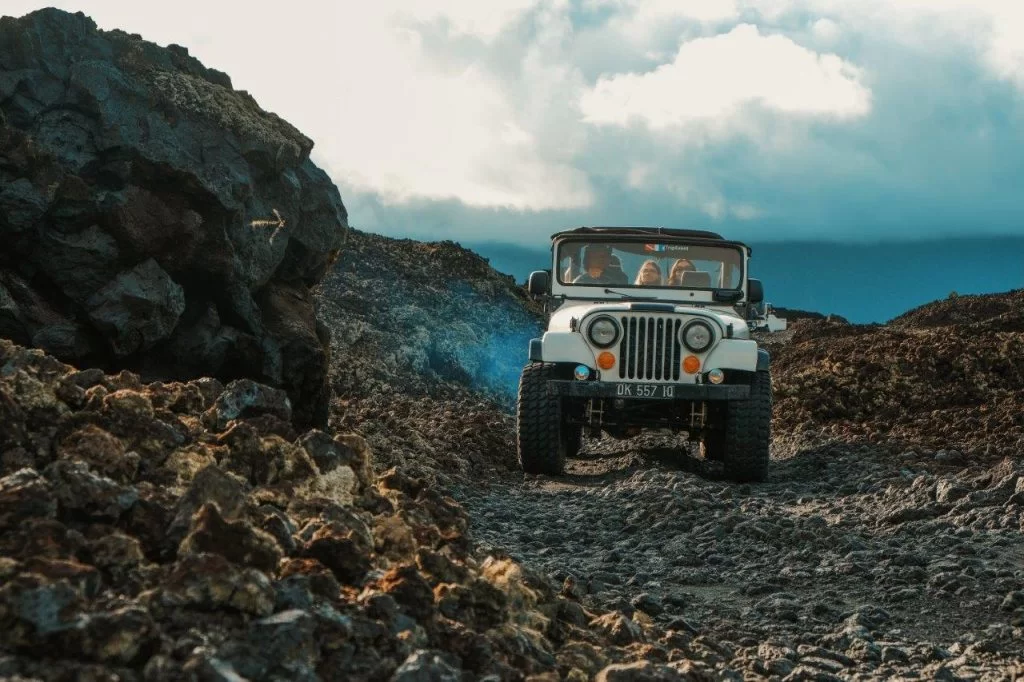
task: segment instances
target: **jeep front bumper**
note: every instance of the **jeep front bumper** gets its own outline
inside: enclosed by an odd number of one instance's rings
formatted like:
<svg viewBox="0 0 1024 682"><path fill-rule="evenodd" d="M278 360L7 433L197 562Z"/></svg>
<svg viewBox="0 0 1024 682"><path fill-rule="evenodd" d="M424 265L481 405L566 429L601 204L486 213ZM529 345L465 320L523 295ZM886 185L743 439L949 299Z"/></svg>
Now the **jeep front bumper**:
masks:
<svg viewBox="0 0 1024 682"><path fill-rule="evenodd" d="M549 380L547 384L549 394L573 397L695 401L720 401L749 399L750 387L746 385L661 383L590 381L560 380Z"/></svg>

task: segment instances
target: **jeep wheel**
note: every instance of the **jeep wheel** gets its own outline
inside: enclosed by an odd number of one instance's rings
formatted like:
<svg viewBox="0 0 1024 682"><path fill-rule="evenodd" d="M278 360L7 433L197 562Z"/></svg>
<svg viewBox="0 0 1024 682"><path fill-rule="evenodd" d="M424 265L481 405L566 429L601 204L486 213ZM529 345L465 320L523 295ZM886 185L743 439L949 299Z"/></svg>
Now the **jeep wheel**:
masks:
<svg viewBox="0 0 1024 682"><path fill-rule="evenodd" d="M561 397L547 394L546 381L556 378L554 364L530 363L524 367L520 380L517 403L517 447L519 460L524 473L560 475L564 469L569 429L563 423Z"/></svg>
<svg viewBox="0 0 1024 682"><path fill-rule="evenodd" d="M738 482L763 482L768 475L772 400L772 391L770 373L765 371L759 371L754 374L750 385L751 391L749 399L740 401L728 401L719 412L721 421L718 429L706 431L701 440L700 448L705 460L722 461L725 477Z"/></svg>
<svg viewBox="0 0 1024 682"><path fill-rule="evenodd" d="M750 396L747 400L727 402L725 430L722 458L725 476L737 482L764 481L768 476L772 398L771 375L766 371L759 371L754 373L750 386Z"/></svg>

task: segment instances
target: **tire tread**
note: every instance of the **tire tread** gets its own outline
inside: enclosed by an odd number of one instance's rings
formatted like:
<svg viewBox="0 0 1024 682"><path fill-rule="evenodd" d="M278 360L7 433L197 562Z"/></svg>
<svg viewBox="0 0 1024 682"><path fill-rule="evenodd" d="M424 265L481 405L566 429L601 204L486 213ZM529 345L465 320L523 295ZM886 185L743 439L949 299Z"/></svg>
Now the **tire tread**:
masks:
<svg viewBox="0 0 1024 682"><path fill-rule="evenodd" d="M555 366L550 363L533 362L526 365L521 375L517 399L517 451L520 464L525 473L559 475L564 471L566 453L562 430L561 398L547 394L546 381L555 378Z"/></svg>
<svg viewBox="0 0 1024 682"><path fill-rule="evenodd" d="M761 482L767 479L770 459L772 400L772 389L770 373L766 371L756 371L751 382L751 391L749 399L729 402L726 411L722 457L726 477L738 482Z"/></svg>

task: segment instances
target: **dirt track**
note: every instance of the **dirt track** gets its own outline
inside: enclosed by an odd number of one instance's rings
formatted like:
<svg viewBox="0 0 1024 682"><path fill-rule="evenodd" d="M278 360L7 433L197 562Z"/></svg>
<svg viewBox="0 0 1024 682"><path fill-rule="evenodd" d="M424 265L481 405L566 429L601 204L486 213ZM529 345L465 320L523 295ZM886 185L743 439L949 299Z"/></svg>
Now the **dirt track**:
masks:
<svg viewBox="0 0 1024 682"><path fill-rule="evenodd" d="M769 483L739 487L713 478L694 457L680 458L671 441L590 441L584 459L571 461L565 477L495 480L485 487L461 488L456 492L471 514L473 532L482 548L501 551L554 577L588 609L617 609L635 620L648 620L690 639L687 651L725 675L728 671L826 679L830 676L880 678L920 673L958 678L1009 679L1024 672L1020 606L1024 605L1024 545L1021 541L1024 472L1008 460L989 468L955 466L956 454L888 453L876 446L839 443L777 449Z"/></svg>

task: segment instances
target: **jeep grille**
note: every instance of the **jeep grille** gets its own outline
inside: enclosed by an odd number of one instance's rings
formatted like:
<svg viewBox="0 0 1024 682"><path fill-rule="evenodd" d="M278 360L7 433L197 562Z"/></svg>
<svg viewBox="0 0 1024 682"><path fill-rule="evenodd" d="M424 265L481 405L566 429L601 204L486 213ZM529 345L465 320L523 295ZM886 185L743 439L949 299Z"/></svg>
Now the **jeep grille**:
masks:
<svg viewBox="0 0 1024 682"><path fill-rule="evenodd" d="M683 321L677 316L643 315L631 315L620 317L623 333L620 346L619 379L678 381L681 373L682 347L679 338L679 331Z"/></svg>

